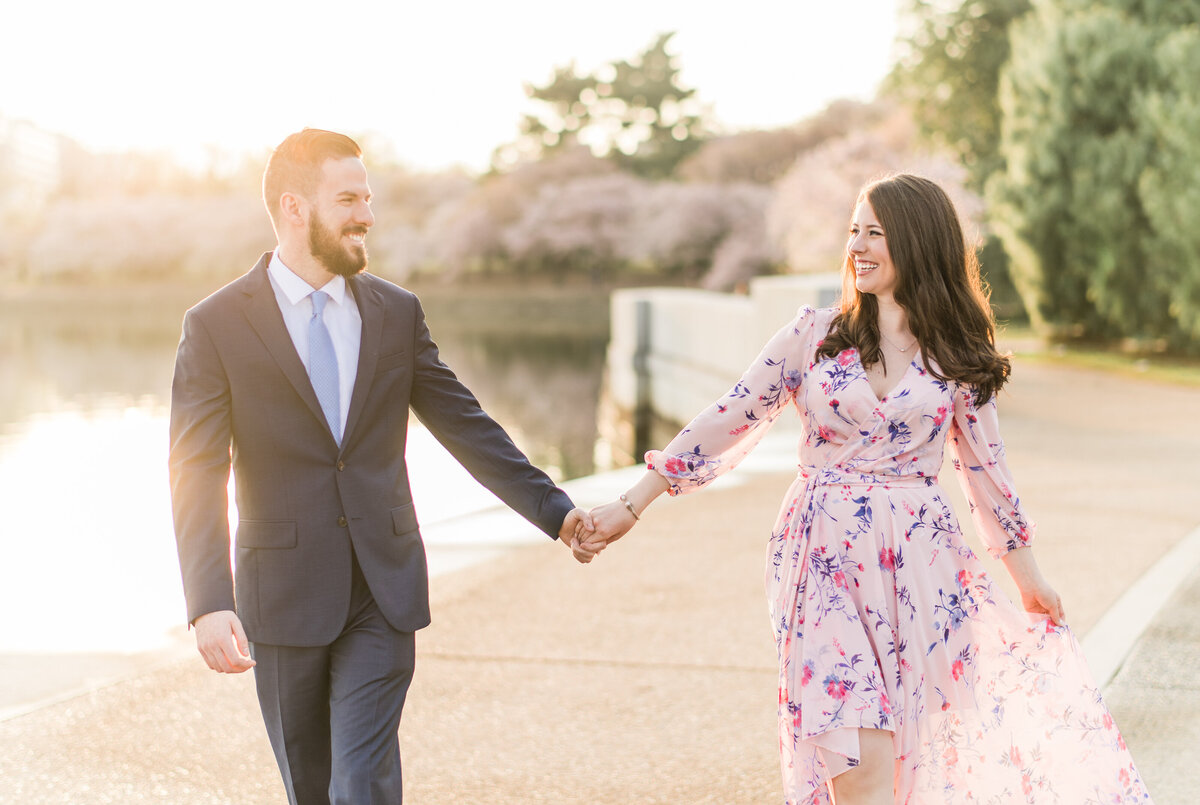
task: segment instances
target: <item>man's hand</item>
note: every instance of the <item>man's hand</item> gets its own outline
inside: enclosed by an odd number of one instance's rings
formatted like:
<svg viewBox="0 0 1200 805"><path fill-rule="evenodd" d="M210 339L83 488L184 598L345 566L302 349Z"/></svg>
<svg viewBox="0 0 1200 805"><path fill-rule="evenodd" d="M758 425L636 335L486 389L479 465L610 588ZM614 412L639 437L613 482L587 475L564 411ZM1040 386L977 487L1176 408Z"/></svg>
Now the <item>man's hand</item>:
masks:
<svg viewBox="0 0 1200 805"><path fill-rule="evenodd" d="M581 508L574 508L566 516L558 533L558 539L564 545L570 548L575 559L581 563L589 563L603 548L604 544L584 546L582 536L591 534L594 528L590 514Z"/></svg>
<svg viewBox="0 0 1200 805"><path fill-rule="evenodd" d="M210 668L221 673L242 673L255 665L255 661L250 657L248 641L239 618L233 611L224 610L208 613L195 619L194 626L196 632L197 648Z"/></svg>

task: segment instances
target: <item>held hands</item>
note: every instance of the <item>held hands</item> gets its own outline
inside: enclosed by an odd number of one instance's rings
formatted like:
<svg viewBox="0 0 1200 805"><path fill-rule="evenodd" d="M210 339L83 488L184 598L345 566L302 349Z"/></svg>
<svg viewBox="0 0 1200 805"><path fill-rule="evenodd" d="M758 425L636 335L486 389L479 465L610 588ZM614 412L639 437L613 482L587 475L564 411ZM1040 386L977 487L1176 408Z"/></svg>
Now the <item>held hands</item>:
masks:
<svg viewBox="0 0 1200 805"><path fill-rule="evenodd" d="M631 530L650 503L669 488L668 482L654 470L648 470L636 484L616 500L592 509L590 513L590 527L576 526L575 537L581 550L590 553L592 558L611 543L619 539Z"/></svg>
<svg viewBox="0 0 1200 805"><path fill-rule="evenodd" d="M574 508L567 514L558 533L558 538L560 542L571 550L574 557L580 563L590 563L605 545L596 545L592 536L594 529L593 521L590 513L580 508ZM594 541L587 545L583 544L590 538Z"/></svg>
<svg viewBox="0 0 1200 805"><path fill-rule="evenodd" d="M581 563L589 563L612 541L620 537L632 527L633 517L629 514L624 505L619 502L598 507L589 512L579 508L572 509L566 517L558 534L559 541L570 549L575 559ZM605 520L607 527L602 531L597 529L596 518L597 513L606 512L613 506L619 507L631 522L618 529L613 528L610 523L611 517Z"/></svg>
<svg viewBox="0 0 1200 805"><path fill-rule="evenodd" d="M248 641L239 618L233 611L222 610L208 613L195 619L194 626L196 632L197 648L210 668L220 673L242 673L255 665L255 661L250 657Z"/></svg>

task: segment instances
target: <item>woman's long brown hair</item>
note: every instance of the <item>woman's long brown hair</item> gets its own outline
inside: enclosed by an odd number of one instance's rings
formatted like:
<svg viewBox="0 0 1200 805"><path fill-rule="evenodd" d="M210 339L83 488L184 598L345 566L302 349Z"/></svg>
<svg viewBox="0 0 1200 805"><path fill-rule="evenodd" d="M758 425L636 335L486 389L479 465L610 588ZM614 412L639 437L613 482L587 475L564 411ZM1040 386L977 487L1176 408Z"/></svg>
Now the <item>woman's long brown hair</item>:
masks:
<svg viewBox="0 0 1200 805"><path fill-rule="evenodd" d="M969 384L974 390L977 406L989 401L1009 378L1011 362L995 348L995 326L987 291L981 279L976 252L967 245L955 209L947 194L933 181L909 174L897 174L868 184L859 195L858 203L868 202L883 228L888 250L898 276L893 298L906 312L909 327L919 343L926 370L939 379ZM816 355L831 358L847 348L857 348L864 367L882 361L876 296L857 291L853 260L847 249L843 265L842 305Z"/></svg>

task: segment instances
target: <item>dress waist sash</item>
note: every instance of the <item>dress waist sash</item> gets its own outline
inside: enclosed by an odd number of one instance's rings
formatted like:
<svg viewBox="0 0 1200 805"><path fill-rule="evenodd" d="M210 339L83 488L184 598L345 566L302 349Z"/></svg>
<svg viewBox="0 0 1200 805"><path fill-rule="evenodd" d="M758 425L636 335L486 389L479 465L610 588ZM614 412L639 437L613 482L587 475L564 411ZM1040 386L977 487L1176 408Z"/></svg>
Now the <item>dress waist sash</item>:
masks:
<svg viewBox="0 0 1200 805"><path fill-rule="evenodd" d="M889 488L929 487L937 484L937 476L916 475L886 475L856 472L836 467L825 467L810 474L802 470L799 474L808 486L883 486Z"/></svg>

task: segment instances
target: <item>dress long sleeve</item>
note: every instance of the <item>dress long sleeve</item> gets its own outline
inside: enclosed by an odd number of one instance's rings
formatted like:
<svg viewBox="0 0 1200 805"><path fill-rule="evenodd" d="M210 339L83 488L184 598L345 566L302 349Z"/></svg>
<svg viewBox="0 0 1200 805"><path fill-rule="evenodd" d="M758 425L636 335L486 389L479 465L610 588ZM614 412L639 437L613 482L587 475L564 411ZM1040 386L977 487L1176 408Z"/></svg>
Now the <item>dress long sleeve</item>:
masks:
<svg viewBox="0 0 1200 805"><path fill-rule="evenodd" d="M734 468L758 443L795 396L802 384L813 351L815 311L806 305L800 309L795 318L773 336L729 392L703 410L661 451L648 451L645 456L648 468L658 472L670 483L669 494L678 495L694 491Z"/></svg>
<svg viewBox="0 0 1200 805"><path fill-rule="evenodd" d="M954 466L970 507L972 519L981 538L990 554L998 558L1013 549L1031 544L1034 533L1034 524L1028 521L1022 510L1005 457L1005 448L1000 436L996 401L994 397L980 407L975 404L973 390L960 384L954 393L954 416L949 438Z"/></svg>

